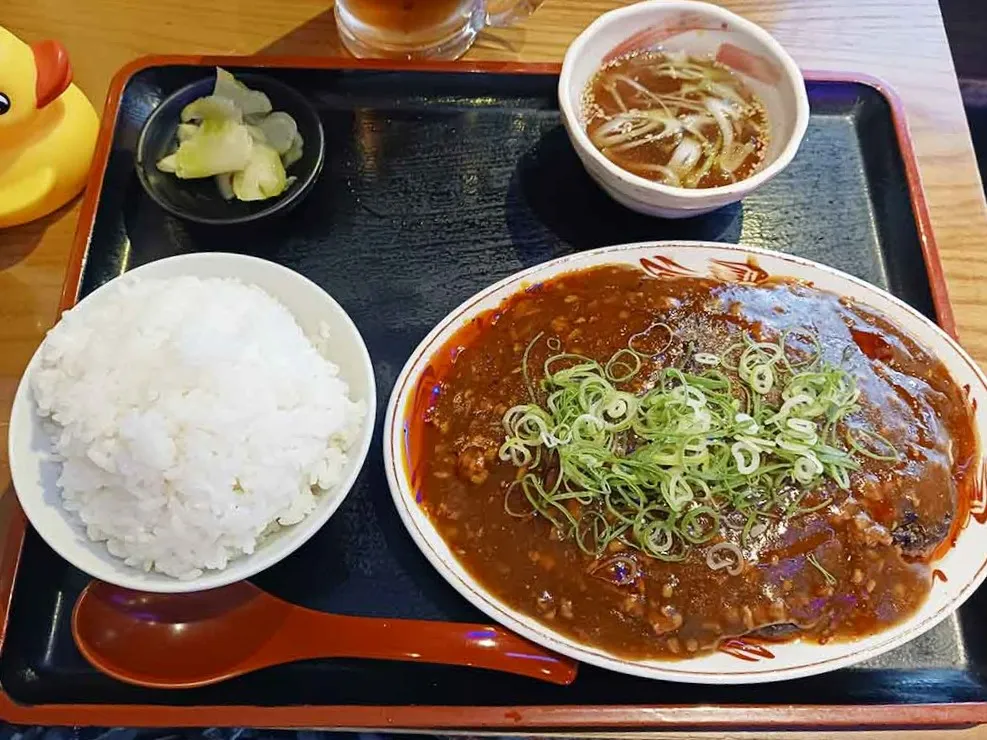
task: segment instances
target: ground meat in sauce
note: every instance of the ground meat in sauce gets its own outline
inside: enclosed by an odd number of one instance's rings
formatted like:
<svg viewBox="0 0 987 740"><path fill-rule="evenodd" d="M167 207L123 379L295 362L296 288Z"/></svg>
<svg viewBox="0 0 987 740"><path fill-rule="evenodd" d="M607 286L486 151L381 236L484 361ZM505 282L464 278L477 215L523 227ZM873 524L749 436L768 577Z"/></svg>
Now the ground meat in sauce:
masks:
<svg viewBox="0 0 987 740"><path fill-rule="evenodd" d="M656 279L628 267L608 266L565 275L527 290L453 340L450 349L460 346L411 447L427 512L466 568L498 598L573 638L630 657L681 658L715 649L723 638L751 634L778 640L806 634L822 641L851 638L879 631L915 612L931 588L930 556L944 541L956 516L963 477L975 452L976 439L965 398L941 365L876 313L805 285L778 281L755 286L696 278ZM519 471L496 456L503 438L502 415L507 408L527 400L520 359L530 340L543 331L558 338L565 349L603 361L658 320L675 328L675 340L633 383L633 391L646 390L650 371L687 360L691 352L720 352L747 332L759 340L774 341L787 329L811 328L821 339L824 359L853 371L861 391L861 409L851 421L885 436L901 454L898 462L864 460L861 470L852 474L849 494L832 484L809 494L809 500L833 499L832 505L799 518L776 522L744 548L747 564L737 576L709 569L702 546L695 547L684 562L662 563L615 542L600 559L586 554L540 518L518 519L504 512L505 491ZM533 347L529 367L540 368L550 350ZM832 585L809 560L809 555L837 581ZM628 559L636 566L628 578Z"/></svg>

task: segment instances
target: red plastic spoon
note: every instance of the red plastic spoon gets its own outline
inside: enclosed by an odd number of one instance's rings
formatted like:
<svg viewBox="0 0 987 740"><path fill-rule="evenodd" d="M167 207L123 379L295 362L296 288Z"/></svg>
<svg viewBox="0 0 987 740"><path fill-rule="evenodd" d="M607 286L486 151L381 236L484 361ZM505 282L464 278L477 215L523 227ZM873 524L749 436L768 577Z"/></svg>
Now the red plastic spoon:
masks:
<svg viewBox="0 0 987 740"><path fill-rule="evenodd" d="M72 614L72 631L78 649L95 668L121 681L153 688L188 688L220 682L261 668L312 658L362 658L409 661L478 667L521 675L563 685L573 682L578 667L574 661L556 655L498 627L473 624L341 616L311 610L285 602L245 582L210 591L177 595L138 593L93 580L82 592Z"/></svg>

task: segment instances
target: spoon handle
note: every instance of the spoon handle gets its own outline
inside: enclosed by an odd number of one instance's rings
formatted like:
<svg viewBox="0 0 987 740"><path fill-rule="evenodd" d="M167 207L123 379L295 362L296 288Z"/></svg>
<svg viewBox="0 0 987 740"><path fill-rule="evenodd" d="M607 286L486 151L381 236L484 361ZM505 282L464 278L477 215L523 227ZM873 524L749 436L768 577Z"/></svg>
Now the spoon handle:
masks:
<svg viewBox="0 0 987 740"><path fill-rule="evenodd" d="M303 659L348 657L406 661L475 667L521 675L567 686L576 678L577 666L575 661L552 653L502 628L487 625L396 619L366 618L327 614L295 606L288 615L284 625L256 658L268 666Z"/></svg>

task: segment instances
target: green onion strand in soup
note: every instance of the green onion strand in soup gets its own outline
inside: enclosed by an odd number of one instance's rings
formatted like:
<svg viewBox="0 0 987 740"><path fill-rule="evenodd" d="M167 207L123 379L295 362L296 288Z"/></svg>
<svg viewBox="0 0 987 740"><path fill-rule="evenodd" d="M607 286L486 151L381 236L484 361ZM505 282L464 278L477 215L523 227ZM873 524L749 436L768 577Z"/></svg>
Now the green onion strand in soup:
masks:
<svg viewBox="0 0 987 740"><path fill-rule="evenodd" d="M584 98L584 117L591 142L607 157L626 171L676 187L701 188L724 186L750 176L762 164L770 135L764 105L748 88L739 75L714 60L693 58L683 53L648 52L626 55L604 66L589 83Z"/></svg>

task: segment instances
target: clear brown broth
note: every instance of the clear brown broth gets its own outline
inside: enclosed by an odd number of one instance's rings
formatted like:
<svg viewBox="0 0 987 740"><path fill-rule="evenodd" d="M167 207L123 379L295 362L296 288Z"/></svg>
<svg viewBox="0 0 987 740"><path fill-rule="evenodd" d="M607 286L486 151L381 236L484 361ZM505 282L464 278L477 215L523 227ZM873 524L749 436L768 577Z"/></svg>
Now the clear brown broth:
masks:
<svg viewBox="0 0 987 740"><path fill-rule="evenodd" d="M689 69L701 69L711 82L731 91L739 99L725 109L733 112L730 119L734 146L749 148L749 153L727 171L723 166L729 159L721 129L702 104L705 99L716 96L702 90L693 90L697 81L669 75L669 69L677 64L666 54L656 52L623 56L606 65L592 78L583 102L588 134L603 154L620 167L636 175L677 186L703 188L724 186L747 178L757 170L764 160L769 130L764 106L735 73L723 65L711 60L688 57ZM663 128L612 146L601 146L597 141L604 126L628 111L665 114L670 113L678 122L699 121L687 129L670 134ZM667 172L675 151L685 137L697 142L703 153L689 174L675 173L679 181L674 181Z"/></svg>

